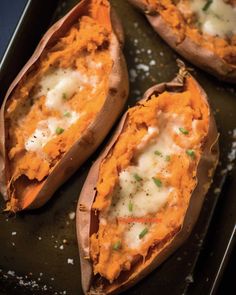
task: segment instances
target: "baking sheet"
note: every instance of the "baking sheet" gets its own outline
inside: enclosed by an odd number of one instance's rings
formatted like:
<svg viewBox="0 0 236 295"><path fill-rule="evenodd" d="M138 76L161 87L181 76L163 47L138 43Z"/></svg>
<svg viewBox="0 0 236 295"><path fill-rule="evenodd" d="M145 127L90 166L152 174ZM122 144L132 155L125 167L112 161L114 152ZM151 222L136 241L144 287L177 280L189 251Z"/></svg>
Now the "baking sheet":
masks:
<svg viewBox="0 0 236 295"><path fill-rule="evenodd" d="M41 209L34 211L21 213L10 217L4 213L0 214L0 290L1 294L81 294L79 258L76 237L74 215L79 194L89 169L102 147L97 151L70 180L57 191L52 199ZM209 95L210 103L214 111L220 135L220 145L221 151L220 164L215 175L214 182L206 198L200 217L192 234L187 242L164 263L150 275L126 293L131 294L148 294L156 294L158 289L158 294L188 294L194 287L196 283L195 274L196 268L200 273L198 259L204 244L209 225L218 200L224 197L220 193L226 179L236 179L233 170L234 153L233 144L236 140L236 93L235 87L218 81L209 75L193 67L193 74ZM149 86L159 82L172 80L177 71L176 60L177 56L153 31L144 17L124 0L117 1L113 0L112 4L121 18L124 26L126 41L124 51L129 70L131 90L127 106L133 106ZM55 10L52 21L65 14L77 1L71 0L67 1L60 1ZM5 67L0 74L0 78L6 77L12 68ZM26 44L28 52L32 51L35 45L35 40ZM19 43L15 42L15 48L22 50ZM28 15L28 19L35 17L35 12ZM14 57L14 52L10 52L7 58ZM224 187L224 196L230 188ZM0 206L4 208L4 203L1 199ZM214 270L208 269L207 276ZM9 82L4 80L4 88ZM21 64L21 59L17 62Z"/></svg>

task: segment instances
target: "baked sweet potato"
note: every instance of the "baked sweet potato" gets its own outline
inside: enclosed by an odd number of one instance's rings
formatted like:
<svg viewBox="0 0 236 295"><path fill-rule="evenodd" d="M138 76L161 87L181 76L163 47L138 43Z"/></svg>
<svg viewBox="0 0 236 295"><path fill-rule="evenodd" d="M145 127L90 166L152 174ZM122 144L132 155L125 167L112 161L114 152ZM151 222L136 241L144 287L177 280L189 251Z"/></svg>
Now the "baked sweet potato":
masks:
<svg viewBox="0 0 236 295"><path fill-rule="evenodd" d="M128 1L140 9L146 16L149 22L154 29L172 48L189 61L195 65L221 79L232 83L236 82L236 1L215 0L211 1L199 0L179 0L175 1L171 0L130 0Z"/></svg>
<svg viewBox="0 0 236 295"><path fill-rule="evenodd" d="M7 201L7 209L14 212L40 207L49 199L60 185L67 180L92 153L105 137L122 110L128 95L128 78L126 64L122 53L123 33L120 23L107 0L83 0L64 17L52 26L44 36L38 46L33 55L13 82L8 90L1 109L0 158L0 188L2 193Z"/></svg>
<svg viewBox="0 0 236 295"><path fill-rule="evenodd" d="M76 223L81 265L82 285L85 294L111 294L123 291L136 283L158 266L180 246L188 237L197 219L212 179L219 155L218 146L218 134L214 119L208 103L206 94L196 80L182 67L179 74L172 82L159 84L149 89L135 107L130 108L124 115L110 143L92 167L83 188L78 202Z"/></svg>

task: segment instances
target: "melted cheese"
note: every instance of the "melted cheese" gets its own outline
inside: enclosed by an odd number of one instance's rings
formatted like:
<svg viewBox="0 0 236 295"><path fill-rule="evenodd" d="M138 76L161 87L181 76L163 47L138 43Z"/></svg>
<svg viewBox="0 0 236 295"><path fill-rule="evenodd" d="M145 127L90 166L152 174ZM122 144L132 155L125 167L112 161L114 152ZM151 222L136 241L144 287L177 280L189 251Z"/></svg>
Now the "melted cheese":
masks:
<svg viewBox="0 0 236 295"><path fill-rule="evenodd" d="M48 109L52 109L61 112L65 112L65 101L71 97L77 92L83 90L85 83L95 87L98 81L97 76L89 76L82 74L78 71L76 71L69 69L61 70L63 69L57 69L51 73L46 75L42 79L39 84L40 86L40 92L35 96L40 96L44 95L46 98L45 104Z"/></svg>
<svg viewBox="0 0 236 295"><path fill-rule="evenodd" d="M37 127L31 136L26 140L25 145L25 149L28 151L35 151L33 152L39 151L51 140L56 136L57 136L57 128L62 128L65 130L67 129L73 124L81 117L78 113L72 111L69 116L65 116L59 119L55 117L51 117L46 120L41 121L39 122Z"/></svg>
<svg viewBox="0 0 236 295"><path fill-rule="evenodd" d="M92 58L87 58L86 60L87 62L87 66L91 69L100 69L102 67L102 63L100 62L96 62L92 60L90 59Z"/></svg>
<svg viewBox="0 0 236 295"><path fill-rule="evenodd" d="M202 32L210 35L223 37L227 36L231 36L236 34L236 7L226 3L222 0L213 0L209 7L205 10L202 8L206 5L207 1L203 0L194 0L190 1L190 5L193 12L195 12L198 16L199 24L201 28Z"/></svg>
<svg viewBox="0 0 236 295"><path fill-rule="evenodd" d="M127 245L129 245L129 248L132 249L137 249L140 245L141 241L144 242L147 240L150 233L150 225L148 225L148 227L142 223L139 223L135 222L137 223L132 223L128 225L128 229L125 231L124 236L124 240ZM145 228L149 228L149 232L141 239L140 240L139 235L144 229Z"/></svg>
<svg viewBox="0 0 236 295"><path fill-rule="evenodd" d="M98 82L97 76L92 75L88 76L77 71L69 69L57 69L52 72L44 76L39 83L40 90L36 93L35 98L42 96L46 97L45 101L45 105L48 110L54 110L59 112L60 117L49 117L47 120L39 121L37 127L33 133L30 137L26 139L25 144L25 149L28 151L39 151L51 140L57 135L57 128L62 128L64 132L66 130L80 118L82 115L70 109L66 101L71 98L76 92L83 90L84 86L88 84L95 87Z"/></svg>
<svg viewBox="0 0 236 295"><path fill-rule="evenodd" d="M119 183L113 196L111 207L107 217L111 218L124 217L141 218L141 223L134 221L130 227L130 224L125 232L125 243L131 248L136 248L146 239L140 239L139 234L145 226L142 218L151 214L154 214L164 206L173 190L175 188L162 184L159 188L153 180L157 173L160 173L164 176L168 176L166 169L168 162L166 159L167 156L184 152L180 147L175 144L172 135L179 132L179 127L183 125L181 118L175 115L171 115L159 113L158 115L160 119L160 129L154 127L149 127L147 133L140 144L137 148L136 155L133 161L135 164L120 172L119 177ZM150 228L151 224L147 222L146 227ZM136 179L134 175L138 175L141 179ZM129 205L131 203L132 209L131 211ZM155 152L159 152L159 156L155 153Z"/></svg>

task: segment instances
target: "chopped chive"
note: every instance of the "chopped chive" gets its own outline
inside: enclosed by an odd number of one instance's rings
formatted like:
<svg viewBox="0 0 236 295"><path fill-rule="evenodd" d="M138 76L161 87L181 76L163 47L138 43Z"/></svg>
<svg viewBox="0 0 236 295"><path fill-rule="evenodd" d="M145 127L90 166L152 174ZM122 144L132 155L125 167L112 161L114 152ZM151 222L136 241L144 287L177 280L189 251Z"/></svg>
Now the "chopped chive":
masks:
<svg viewBox="0 0 236 295"><path fill-rule="evenodd" d="M207 11L211 4L212 4L213 0L208 0L204 6L202 8L203 11Z"/></svg>
<svg viewBox="0 0 236 295"><path fill-rule="evenodd" d="M65 101L67 98L67 97L66 93L64 93L63 92L62 97Z"/></svg>
<svg viewBox="0 0 236 295"><path fill-rule="evenodd" d="M162 156L162 153L160 151L156 150L154 153L155 155Z"/></svg>
<svg viewBox="0 0 236 295"><path fill-rule="evenodd" d="M144 228L139 235L139 239L141 239L148 233L148 229L146 228Z"/></svg>
<svg viewBox="0 0 236 295"><path fill-rule="evenodd" d="M189 134L189 131L184 128L180 127L179 130L180 132L186 135Z"/></svg>
<svg viewBox="0 0 236 295"><path fill-rule="evenodd" d="M57 127L56 130L56 134L59 135L63 133L64 131L64 129L60 127Z"/></svg>
<svg viewBox="0 0 236 295"><path fill-rule="evenodd" d="M153 177L152 178L156 186L160 188L161 186L162 188L162 183L160 179Z"/></svg>
<svg viewBox="0 0 236 295"><path fill-rule="evenodd" d="M66 113L65 111L63 115L66 117L70 117L71 115L71 113L67 111Z"/></svg>
<svg viewBox="0 0 236 295"><path fill-rule="evenodd" d="M169 162L171 158L171 156L170 155L166 155L165 160L165 161Z"/></svg>
<svg viewBox="0 0 236 295"><path fill-rule="evenodd" d="M186 149L186 154L189 156L193 159L195 158L195 152L193 150L189 149L187 151Z"/></svg>
<svg viewBox="0 0 236 295"><path fill-rule="evenodd" d="M143 180L142 179L136 172L133 176L134 176L135 180L139 182Z"/></svg>
<svg viewBox="0 0 236 295"><path fill-rule="evenodd" d="M120 240L116 242L113 246L113 250L117 251L118 250L121 248L121 241Z"/></svg>
<svg viewBox="0 0 236 295"><path fill-rule="evenodd" d="M132 201L129 201L128 208L131 213L133 210L133 203L130 202Z"/></svg>

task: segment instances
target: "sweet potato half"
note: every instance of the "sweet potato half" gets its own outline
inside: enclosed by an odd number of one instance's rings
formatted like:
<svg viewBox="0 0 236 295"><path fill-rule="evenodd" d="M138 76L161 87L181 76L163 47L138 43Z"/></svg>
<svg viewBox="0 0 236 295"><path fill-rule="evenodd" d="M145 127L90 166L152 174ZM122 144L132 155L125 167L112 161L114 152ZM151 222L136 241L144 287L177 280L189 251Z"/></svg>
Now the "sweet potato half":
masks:
<svg viewBox="0 0 236 295"><path fill-rule="evenodd" d="M140 9L146 16L149 22L156 32L175 50L181 55L193 64L223 80L233 83L236 83L236 2L233 0L226 1L220 0L207 1L203 0L179 0L175 1L171 0L130 0L128 1Z"/></svg>
<svg viewBox="0 0 236 295"><path fill-rule="evenodd" d="M85 294L109 294L118 293L135 284L159 265L179 247L188 237L198 217L207 191L210 185L214 171L218 161L218 134L214 119L208 103L206 94L193 77L181 67L180 73L172 82L159 84L149 89L140 102L125 113L110 143L92 167L82 190L78 203L76 223L81 265L82 285Z"/></svg>
<svg viewBox="0 0 236 295"><path fill-rule="evenodd" d="M60 185L67 180L92 153L105 137L122 110L128 95L128 78L126 64L122 53L123 37L122 28L119 21L107 0L83 0L66 15L51 27L42 39L33 55L13 82L8 90L1 109L0 134L0 186L1 192L7 201L7 209L14 212L40 207L49 199Z"/></svg>

